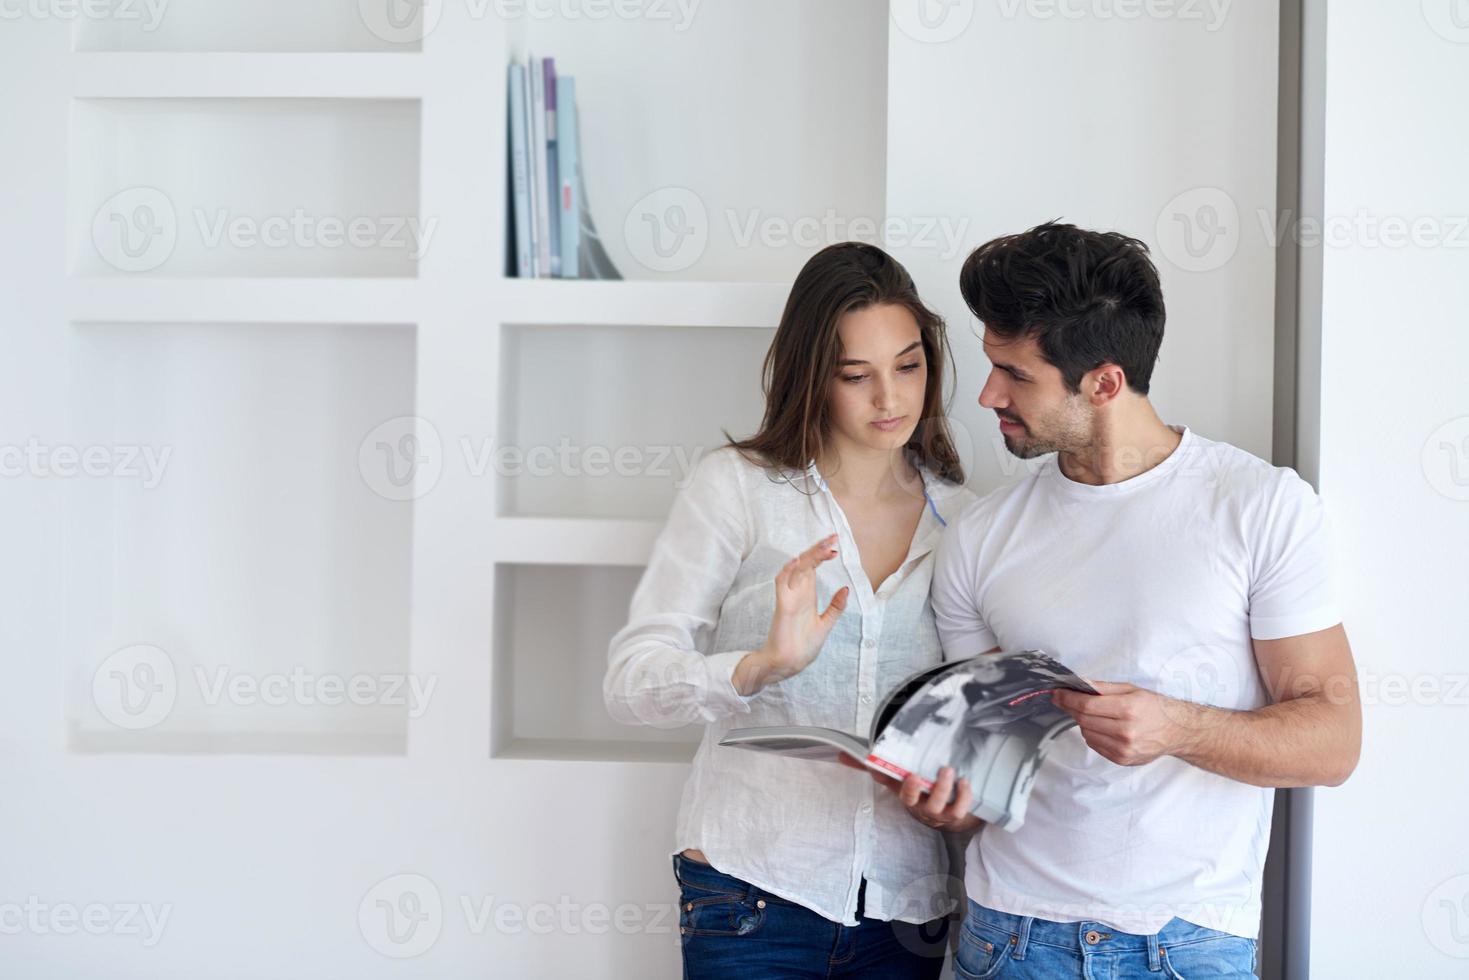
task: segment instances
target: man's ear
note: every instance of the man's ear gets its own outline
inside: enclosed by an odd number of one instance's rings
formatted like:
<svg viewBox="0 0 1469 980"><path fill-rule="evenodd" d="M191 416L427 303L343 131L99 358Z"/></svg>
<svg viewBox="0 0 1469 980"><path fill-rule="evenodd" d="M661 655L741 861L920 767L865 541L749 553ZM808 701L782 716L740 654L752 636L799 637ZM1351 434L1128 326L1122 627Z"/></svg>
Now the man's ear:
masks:
<svg viewBox="0 0 1469 980"><path fill-rule="evenodd" d="M1099 406L1115 399L1127 389L1127 382L1124 370L1116 363L1106 362L1086 374L1082 382L1082 392L1094 406Z"/></svg>

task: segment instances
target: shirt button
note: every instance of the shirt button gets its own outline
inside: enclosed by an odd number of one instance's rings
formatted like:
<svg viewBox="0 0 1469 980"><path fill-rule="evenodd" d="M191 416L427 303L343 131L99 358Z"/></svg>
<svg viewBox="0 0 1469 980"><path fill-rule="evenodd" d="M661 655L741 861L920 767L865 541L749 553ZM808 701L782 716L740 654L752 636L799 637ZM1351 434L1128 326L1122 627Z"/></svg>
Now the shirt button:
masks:
<svg viewBox="0 0 1469 980"><path fill-rule="evenodd" d="M869 649L874 646L874 640L869 638L862 641L862 647Z"/></svg>
<svg viewBox="0 0 1469 980"><path fill-rule="evenodd" d="M863 813L870 813L872 809L872 803L862 803L859 809Z"/></svg>
<svg viewBox="0 0 1469 980"><path fill-rule="evenodd" d="M870 704L873 700L871 695L864 694L860 698L860 702L863 704Z"/></svg>

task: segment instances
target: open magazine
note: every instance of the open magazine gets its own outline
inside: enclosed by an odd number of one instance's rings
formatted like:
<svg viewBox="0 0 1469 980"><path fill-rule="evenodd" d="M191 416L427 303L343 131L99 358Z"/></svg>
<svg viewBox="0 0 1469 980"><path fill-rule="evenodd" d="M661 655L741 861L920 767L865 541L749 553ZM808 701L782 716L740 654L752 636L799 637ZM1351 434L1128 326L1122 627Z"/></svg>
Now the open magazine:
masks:
<svg viewBox="0 0 1469 980"><path fill-rule="evenodd" d="M1052 703L1049 692L1062 688L1098 695L1088 682L1042 651L1029 651L1007 654L991 653L929 667L895 686L877 708L868 740L834 729L806 726L777 726L730 730L719 745L836 762L841 754L899 780L915 772L929 789L943 765L953 766L957 777L968 778L975 800L972 813L989 823L1011 832L1021 826L1034 776L1052 740L1076 723L1069 714Z"/></svg>

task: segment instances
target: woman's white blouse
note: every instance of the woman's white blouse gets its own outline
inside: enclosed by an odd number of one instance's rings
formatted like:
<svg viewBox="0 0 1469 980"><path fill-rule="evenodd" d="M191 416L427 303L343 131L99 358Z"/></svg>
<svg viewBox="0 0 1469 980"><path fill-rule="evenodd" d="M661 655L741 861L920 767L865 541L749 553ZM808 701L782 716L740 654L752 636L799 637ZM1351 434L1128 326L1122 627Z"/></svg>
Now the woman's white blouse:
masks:
<svg viewBox="0 0 1469 980"><path fill-rule="evenodd" d="M611 641L603 694L609 711L620 722L668 728L701 721L708 724L684 790L673 853L698 847L714 867L830 918L854 926L859 885L866 877L865 915L921 923L948 911L947 858L942 836L911 818L896 797L861 772L832 764L717 746L725 731L742 726L822 725L867 737L878 700L907 675L943 660L929 598L934 548L943 529L975 495L924 471L927 502L904 563L873 593L847 521L816 467L786 476L758 467L727 446L705 456L677 498L631 603L629 622ZM841 586L852 587L847 606L814 662L800 673L744 698L730 680L741 657L763 646L774 611L774 578L788 560L835 531L840 555L818 569L817 599L822 609Z"/></svg>

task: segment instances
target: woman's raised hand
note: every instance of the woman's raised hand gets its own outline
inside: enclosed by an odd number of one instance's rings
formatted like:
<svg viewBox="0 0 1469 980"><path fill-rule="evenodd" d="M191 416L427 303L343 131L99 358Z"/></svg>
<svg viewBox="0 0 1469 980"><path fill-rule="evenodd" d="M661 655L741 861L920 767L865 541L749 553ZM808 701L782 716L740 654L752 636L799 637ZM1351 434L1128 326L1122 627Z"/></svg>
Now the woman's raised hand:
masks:
<svg viewBox="0 0 1469 980"><path fill-rule="evenodd" d="M837 535L832 534L786 564L775 578L776 601L774 613L765 645L761 650L746 656L737 667L733 678L736 689L747 696L776 681L782 680L803 670L817 657L828 635L845 608L850 590L846 585L837 592L824 612L818 612L816 592L817 567L837 556Z"/></svg>

